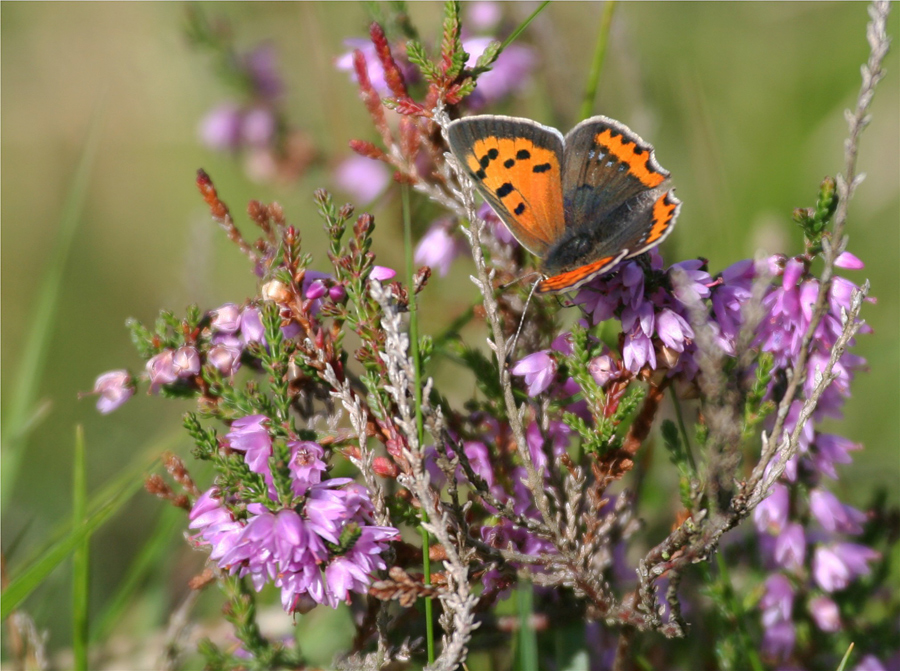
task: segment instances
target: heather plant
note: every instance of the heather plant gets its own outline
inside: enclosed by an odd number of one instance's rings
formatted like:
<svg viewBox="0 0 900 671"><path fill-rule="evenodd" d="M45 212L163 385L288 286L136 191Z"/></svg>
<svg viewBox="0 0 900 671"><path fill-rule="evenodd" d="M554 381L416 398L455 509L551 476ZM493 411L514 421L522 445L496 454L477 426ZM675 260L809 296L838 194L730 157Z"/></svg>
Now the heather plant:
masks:
<svg viewBox="0 0 900 671"><path fill-rule="evenodd" d="M233 638L205 638L198 647L210 669L309 668L303 640L276 640L260 626L258 598L276 596L285 618L300 621L315 609L349 607L354 628L352 645L333 662L340 669L460 668L581 669L894 669L900 662L897 596L885 587L897 525L877 500L865 512L840 501L830 486L861 445L839 434L842 408L866 362L852 350L858 336L865 337L869 282L856 280L865 264L848 249L849 205L860 180L856 156L887 47L885 2L870 5L869 50L856 107L849 111L843 170L797 197L812 204L792 213L806 243L792 255L764 254L723 267L714 259L690 258L672 262L653 250L561 297L530 296L534 261L479 198L469 178L446 148L448 123L516 95L538 54L514 41L529 22L506 34L488 2L466 12L448 1L438 41L429 45L404 12L382 8L365 41L354 37L335 67L350 74L379 141L347 139L362 161L340 167L342 178L359 185L363 203L390 187L401 195L406 268L380 266L372 248L380 229L372 216L317 189L318 226L296 221L277 203L250 202L241 227L208 173L198 170L195 184L213 219L246 259L259 287L256 295L217 306L191 306L181 315L165 310L154 324L128 323L144 371L103 373L94 384L98 411L109 414L139 391L197 402L183 420L198 467L168 452L162 457L166 473L146 477L145 490L184 511L185 541L208 556L207 569L190 583L195 591L219 587ZM288 124L277 104L281 91L269 50L237 55L222 35L194 15L192 38L215 53L246 99L215 109L202 123L204 141L239 156L278 155ZM462 253L474 258L480 302L437 325L423 323L418 308ZM654 446L668 458L665 477L676 489L668 511L646 511L642 491L651 486L647 454ZM475 381L469 398L443 391L428 372L437 359L451 359ZM429 201L438 214L413 241L413 200ZM173 634L164 655L167 668L179 668L187 651ZM314 234L327 239L326 258L314 258L303 245ZM460 337L464 324L482 332L475 340ZM255 175L285 181L286 168Z"/></svg>

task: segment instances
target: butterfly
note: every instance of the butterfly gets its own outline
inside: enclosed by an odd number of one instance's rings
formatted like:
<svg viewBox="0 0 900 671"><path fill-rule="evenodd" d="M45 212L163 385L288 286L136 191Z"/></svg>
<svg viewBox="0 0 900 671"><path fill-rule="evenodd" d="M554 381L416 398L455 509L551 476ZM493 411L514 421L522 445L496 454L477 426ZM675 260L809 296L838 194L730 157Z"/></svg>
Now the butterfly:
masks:
<svg viewBox="0 0 900 671"><path fill-rule="evenodd" d="M541 259L543 274L537 292L566 292L614 269L621 261L638 256L659 244L671 232L682 204L666 186L670 174L657 163L652 146L620 122L603 116L590 117L577 125L564 137L558 130L528 119L493 115L478 115L455 120L448 127L450 150L518 242Z"/></svg>

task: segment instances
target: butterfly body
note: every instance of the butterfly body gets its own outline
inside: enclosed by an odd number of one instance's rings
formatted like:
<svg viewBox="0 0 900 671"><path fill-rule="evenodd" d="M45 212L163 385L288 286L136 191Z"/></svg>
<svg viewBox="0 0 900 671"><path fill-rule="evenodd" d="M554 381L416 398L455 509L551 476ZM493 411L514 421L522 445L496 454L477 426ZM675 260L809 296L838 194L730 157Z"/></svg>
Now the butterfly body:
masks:
<svg viewBox="0 0 900 671"><path fill-rule="evenodd" d="M483 195L521 244L541 258L545 276L537 288L541 292L559 292L571 290L599 275L612 271L620 261L640 254L660 243L670 231L681 207L672 190L667 190L668 173L656 162L652 147L620 122L602 116L586 119L564 136L559 131L527 119L489 115L467 117L449 124L450 148Z"/></svg>

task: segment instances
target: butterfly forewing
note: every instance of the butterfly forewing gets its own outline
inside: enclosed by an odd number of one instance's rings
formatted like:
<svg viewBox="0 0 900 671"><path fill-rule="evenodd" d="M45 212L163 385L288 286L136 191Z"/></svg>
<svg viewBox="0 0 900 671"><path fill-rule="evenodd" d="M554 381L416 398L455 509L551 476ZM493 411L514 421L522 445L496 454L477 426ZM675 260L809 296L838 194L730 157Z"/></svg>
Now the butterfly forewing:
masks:
<svg viewBox="0 0 900 671"><path fill-rule="evenodd" d="M488 115L463 118L449 125L450 148L473 180L481 194L497 213L520 243L535 254L543 257L555 241L559 239L565 230L565 219L562 194L563 138L559 132L526 119Z"/></svg>
<svg viewBox="0 0 900 671"><path fill-rule="evenodd" d="M659 187L670 175L656 161L651 146L624 125L614 120L599 116L582 121L566 135L565 164L563 176L564 201L569 226L576 228L587 226L593 227L622 205L642 192Z"/></svg>

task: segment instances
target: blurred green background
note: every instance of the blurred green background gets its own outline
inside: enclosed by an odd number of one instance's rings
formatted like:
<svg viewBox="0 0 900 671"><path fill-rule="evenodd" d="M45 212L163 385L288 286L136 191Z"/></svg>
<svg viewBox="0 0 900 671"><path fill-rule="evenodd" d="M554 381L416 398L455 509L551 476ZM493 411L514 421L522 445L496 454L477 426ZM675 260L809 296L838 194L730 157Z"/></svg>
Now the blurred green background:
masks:
<svg viewBox="0 0 900 671"><path fill-rule="evenodd" d="M189 302L208 308L253 295L256 283L241 255L211 222L194 184L195 169L205 167L245 231L247 200L279 201L324 270L324 237L310 197L315 187L332 187L332 172L352 138L376 139L353 84L332 66L348 37L365 37L368 20L364 6L347 3L201 4L204 13L230 20L239 47L247 49L266 39L274 43L287 87L285 106L291 121L311 134L323 159L292 186L254 185L234 158L200 147L196 130L203 114L227 95L204 54L192 50L184 40L185 6L173 3L2 3L2 393L4 414L16 393L22 354L68 190L92 119L99 114L102 125L81 223L67 262L44 375L35 381L48 408L24 445L20 469L3 494L3 550L12 569L70 512L73 427L86 427L90 487L95 491L149 448L175 435L174 451L188 457L189 442L179 434L180 417L190 406L141 395L109 417L98 416L91 399L77 400L101 371L140 364L122 324L128 315L150 322L162 307L181 313ZM670 171L684 205L677 230L663 248L667 261L706 256L713 273L758 251L795 253L801 250L801 233L789 218L794 207L813 205L819 182L843 167L844 109L854 105L867 50L865 3L622 3L618 8L594 112L620 119L656 145L658 161ZM877 487L887 488L891 502L900 502L900 348L898 344L900 272L900 66L895 42L861 145L858 168L868 174L849 210L850 250L866 262L866 270L845 273L857 283L868 277L878 302L863 311L875 333L861 337L857 351L868 359L870 370L858 377L842 423L828 427L866 445L834 486L841 497L861 506ZM566 130L575 124L600 21L601 3L552 3L519 39L537 50L540 62L527 90L490 112L528 116ZM141 493L94 538L92 605L101 609L162 512L163 504ZM183 594L186 579L202 567L203 555L190 552L176 531L168 560L153 568L152 589L145 590L126 622L158 625ZM469 259L461 259L447 278L434 277L425 309L425 331L436 332L475 297ZM50 648L68 645L68 572L60 570L26 605L40 625L51 628ZM391 191L372 206L379 225L375 249L381 264L402 268L397 194ZM438 36L441 5L413 2L409 12L425 38ZM536 4L503 4L509 25L517 25ZM423 231L436 211L423 208L415 225ZM897 40L898 14L895 8L887 31ZM447 380L454 371L443 365L436 374ZM194 468L202 488L209 476Z"/></svg>

